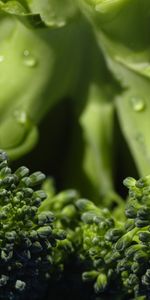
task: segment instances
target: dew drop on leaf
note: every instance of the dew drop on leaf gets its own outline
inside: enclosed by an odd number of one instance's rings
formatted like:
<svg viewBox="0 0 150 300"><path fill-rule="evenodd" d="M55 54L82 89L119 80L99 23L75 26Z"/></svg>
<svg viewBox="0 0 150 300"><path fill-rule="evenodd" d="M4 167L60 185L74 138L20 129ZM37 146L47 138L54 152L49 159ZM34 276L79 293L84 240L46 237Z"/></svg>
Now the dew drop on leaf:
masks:
<svg viewBox="0 0 150 300"><path fill-rule="evenodd" d="M58 20L54 18L52 18L52 19L46 22L47 26L56 28L60 28L65 26L66 24L66 20L65 19L59 20Z"/></svg>
<svg viewBox="0 0 150 300"><path fill-rule="evenodd" d="M25 49L23 53L24 56L26 57L30 55L30 54L29 50Z"/></svg>
<svg viewBox="0 0 150 300"><path fill-rule="evenodd" d="M61 20L57 22L57 27L62 27L66 25L66 20Z"/></svg>
<svg viewBox="0 0 150 300"><path fill-rule="evenodd" d="M4 56L2 55L0 55L0 63L4 61Z"/></svg>
<svg viewBox="0 0 150 300"><path fill-rule="evenodd" d="M37 64L37 59L32 55L31 55L30 51L26 49L25 51L24 49L23 56L23 61L24 65L31 68L36 66Z"/></svg>
<svg viewBox="0 0 150 300"><path fill-rule="evenodd" d="M27 115L25 111L20 111L16 110L14 113L14 117L17 119L18 123L23 124L23 125L27 123L28 117L27 119Z"/></svg>
<svg viewBox="0 0 150 300"><path fill-rule="evenodd" d="M133 110L137 112L140 112L144 110L146 105L144 99L143 99L139 97L132 97L130 101L132 106Z"/></svg>

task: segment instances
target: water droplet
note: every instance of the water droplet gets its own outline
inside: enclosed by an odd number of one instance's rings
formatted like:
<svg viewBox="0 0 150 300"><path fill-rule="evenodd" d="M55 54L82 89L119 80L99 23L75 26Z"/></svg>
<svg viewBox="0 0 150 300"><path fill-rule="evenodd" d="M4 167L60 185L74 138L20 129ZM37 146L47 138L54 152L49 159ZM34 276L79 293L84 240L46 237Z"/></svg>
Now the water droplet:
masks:
<svg viewBox="0 0 150 300"><path fill-rule="evenodd" d="M28 117L27 119L27 115L25 111L20 111L16 110L14 113L15 118L17 119L18 123L23 124L23 125L27 123Z"/></svg>
<svg viewBox="0 0 150 300"><path fill-rule="evenodd" d="M65 26L66 24L66 20L61 20L53 19L52 17L52 19L46 22L47 26L56 28L60 28Z"/></svg>
<svg viewBox="0 0 150 300"><path fill-rule="evenodd" d="M4 61L4 56L2 55L0 55L0 63Z"/></svg>
<svg viewBox="0 0 150 300"><path fill-rule="evenodd" d="M28 51L30 50L25 49L27 50L24 50L23 54L24 58L23 56L23 61L24 65L28 66L26 67L31 67L31 68L36 66L37 64L37 59Z"/></svg>
<svg viewBox="0 0 150 300"><path fill-rule="evenodd" d="M30 54L29 50L25 49L23 53L25 57L26 56L29 56Z"/></svg>
<svg viewBox="0 0 150 300"><path fill-rule="evenodd" d="M37 63L37 60L33 57L29 57L25 59L24 60L24 64L28 67L35 67Z"/></svg>
<svg viewBox="0 0 150 300"><path fill-rule="evenodd" d="M61 20L57 22L57 27L62 27L66 25L66 20Z"/></svg>
<svg viewBox="0 0 150 300"><path fill-rule="evenodd" d="M131 101L132 108L135 110L133 111L140 112L144 110L146 105L144 99L137 97L132 97L130 101Z"/></svg>
<svg viewBox="0 0 150 300"><path fill-rule="evenodd" d="M53 20L48 20L50 21L46 21L46 25L50 27L55 27L56 26L56 22Z"/></svg>

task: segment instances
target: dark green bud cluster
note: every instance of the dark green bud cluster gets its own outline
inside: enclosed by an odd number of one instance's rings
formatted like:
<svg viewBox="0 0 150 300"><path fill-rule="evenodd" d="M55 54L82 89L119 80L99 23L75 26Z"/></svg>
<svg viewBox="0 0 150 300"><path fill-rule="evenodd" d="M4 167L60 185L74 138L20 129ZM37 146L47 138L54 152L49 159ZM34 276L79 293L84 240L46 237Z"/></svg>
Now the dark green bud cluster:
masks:
<svg viewBox="0 0 150 300"><path fill-rule="evenodd" d="M44 191L39 188L46 176L39 171L29 175L29 170L25 167L21 167L13 173L11 169L8 165L7 155L2 151L0 151L0 299L14 300L29 299L37 299L41 291L46 286L46 281L54 270L54 260L53 253L59 239L62 240L65 238L64 231L54 227L54 214L50 211L40 211L41 204L47 197Z"/></svg>
<svg viewBox="0 0 150 300"><path fill-rule="evenodd" d="M44 183L43 188L46 192L48 196L46 200L44 202L41 207L41 209L53 211L56 217L57 225L59 224L60 227L64 227L65 229L69 229L73 228L78 224L79 218L78 219L79 214L75 205L76 202L79 197L79 196L76 190L66 190L52 196L51 193L51 181L50 183L48 178ZM46 184L46 189L45 187Z"/></svg>
<svg viewBox="0 0 150 300"><path fill-rule="evenodd" d="M123 232L122 226L113 219L111 214L107 208L101 209L96 206L88 200L82 199L76 202L77 207L81 213L81 217L80 232L82 236L82 244L80 247L80 259L84 264L86 269L82 276L84 281L94 281L94 289L97 294L100 294L104 292L109 284L110 281L115 280L116 276L114 269L116 261L118 258L119 254L112 249L112 244L122 236Z"/></svg>
<svg viewBox="0 0 150 300"><path fill-rule="evenodd" d="M129 192L129 197L125 213L128 219L128 222L132 223L132 229L130 229L129 233L134 232L132 239L129 246L124 250L125 255L125 259L128 263L129 267L124 269L126 275L124 279L124 283L126 287L134 292L135 297L142 296L146 299L150 299L150 176L146 176L138 180L132 178L128 178L124 181L124 185L128 186Z"/></svg>
<svg viewBox="0 0 150 300"><path fill-rule="evenodd" d="M44 183L43 187L46 191L48 196L47 198L41 206L40 210L45 210L52 211L55 215L56 218L54 224L55 222L55 227L56 229L65 231L66 235L66 239L64 240L59 240L56 247L53 252L53 256L55 257L55 263L57 262L58 266L62 269L63 269L65 261L67 261L68 262L71 255L75 253L76 249L78 249L78 246L75 241L79 241L78 240L76 229L78 227L80 220L80 216L76 206L75 205L76 202L79 197L77 191L73 190L66 190L52 196L51 189L51 183L48 178ZM80 233L79 236L80 238Z"/></svg>
<svg viewBox="0 0 150 300"><path fill-rule="evenodd" d="M64 268L65 262L71 266L73 256L80 265L83 272L80 276L85 282L93 282L95 292L101 300L109 293L108 299L136 299L143 300L150 299L150 175L137 181L132 178L128 178L123 182L129 188L129 195L125 211L126 220L122 218L122 204L120 207L120 220L119 217L119 205L117 211L117 215L106 208L100 208L90 201L85 199L79 199L78 193L73 190L67 190L56 195L52 194L51 189L45 181L47 188L48 198L43 188L41 191L40 186L45 177L40 171L29 175L29 170L25 167L21 167L13 173L8 164L7 156L4 152L0 151L0 299L16 300L35 299L42 298L49 278L57 276Z"/></svg>
<svg viewBox="0 0 150 300"><path fill-rule="evenodd" d="M84 281L93 281L95 292L99 294L111 289L114 290L121 290L121 299L134 299L150 299L150 176L147 176L137 181L132 178L127 178L124 183L129 189L129 199L128 199L125 212L126 216L126 220L116 220L108 210L96 207L93 203L87 200L78 200L76 206L81 212L80 232L82 236L82 244L80 247L80 257L85 262L85 271L82 276ZM115 295L111 297L115 300Z"/></svg>

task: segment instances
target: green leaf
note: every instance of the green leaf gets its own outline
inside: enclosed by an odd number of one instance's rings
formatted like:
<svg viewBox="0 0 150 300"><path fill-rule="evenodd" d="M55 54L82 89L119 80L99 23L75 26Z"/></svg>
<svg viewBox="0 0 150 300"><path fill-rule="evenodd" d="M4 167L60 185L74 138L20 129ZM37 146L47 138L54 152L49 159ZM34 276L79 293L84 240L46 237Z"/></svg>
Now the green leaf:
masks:
<svg viewBox="0 0 150 300"><path fill-rule="evenodd" d="M74 97L74 102L72 102L74 126L71 136L70 147L68 152L67 163L65 160L66 179L64 179L66 185L73 186L81 191L83 196L89 195L95 201L99 201L98 199L113 191L114 186L113 173L113 166L114 158L113 153L114 141L113 137L114 131L114 99L115 95L118 90L118 86L108 70L101 52L98 47L93 33L89 31L90 32L84 33L89 37L85 42L84 54L86 51L86 56L84 56L82 68L82 72L80 75L79 80Z"/></svg>
<svg viewBox="0 0 150 300"><path fill-rule="evenodd" d="M70 0L60 0L62 1L56 0L42 0L44 1L38 0L28 0L26 1L29 7L31 12L34 14L39 14L41 18L41 19L45 24L46 26L51 27L57 27L55 28L63 27L75 17L77 13L77 6L76 1Z"/></svg>
<svg viewBox="0 0 150 300"><path fill-rule="evenodd" d="M74 19L78 13L78 11L76 3L75 4L73 0L64 0L60 2L61 1L51 0L46 0L42 1L38 0L28 0L16 1L10 0L5 2L1 1L0 2L0 11L4 12L11 15L15 15L15 16L20 18L23 22L29 23L35 27L42 27L44 26L52 28L59 28L64 26Z"/></svg>
<svg viewBox="0 0 150 300"><path fill-rule="evenodd" d="M149 25L150 19L150 2L146 0L141 1L137 0L129 1L121 0L111 1L107 0L95 1L94 0L88 1L83 1L83 3L89 18L92 20L96 33L97 38L99 45L103 51L108 67L122 87L122 91L116 99L115 102L119 120L122 131L131 151L134 160L139 171L140 175L147 175L150 171L150 140L149 136L150 120L150 109L149 96L150 90L149 86L150 72L150 65L149 61L150 53L150 41L149 37L150 33Z"/></svg>
<svg viewBox="0 0 150 300"><path fill-rule="evenodd" d="M75 84L77 79L77 73L79 69L81 56L80 53L80 47L75 47L80 36L79 27L81 30L82 24L71 24L70 27L65 27L59 30L38 29L34 30L25 26L20 22L14 19L6 17L0 20L0 28L3 29L0 34L1 47L0 52L0 88L1 92L0 97L0 147L8 151L11 158L16 158L24 154L33 147L37 140L37 131L36 126L41 120L50 108L71 91ZM72 55L74 59L72 62Z"/></svg>

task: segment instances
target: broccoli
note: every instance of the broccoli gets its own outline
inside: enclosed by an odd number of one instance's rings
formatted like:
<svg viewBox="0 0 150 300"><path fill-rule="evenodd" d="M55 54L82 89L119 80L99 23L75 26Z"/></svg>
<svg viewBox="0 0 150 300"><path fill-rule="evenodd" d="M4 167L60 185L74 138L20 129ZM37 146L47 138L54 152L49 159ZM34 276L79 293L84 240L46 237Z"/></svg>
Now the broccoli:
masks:
<svg viewBox="0 0 150 300"><path fill-rule="evenodd" d="M72 268L75 260L81 273L77 275L84 282L93 285L93 291L95 291L95 295L93 299L120 299L124 300L131 299L150 299L150 249L149 251L150 242L150 176L146 176L137 180L129 176L124 180L124 184L129 190L128 198L126 203L119 204L110 210L105 207L98 207L91 201L81 198L75 190L67 190L55 195L50 195L50 185L47 181L45 188L50 196L44 201L42 209L52 210L56 216L55 225L58 229L65 230L67 237L66 241L63 241L63 248L67 252L63 254L64 263L68 261L71 252L74 256L74 261L69 263ZM60 240L60 245L57 249L57 259L62 252Z"/></svg>
<svg viewBox="0 0 150 300"><path fill-rule="evenodd" d="M150 252L149 248L150 238L150 176L146 176L137 180L129 177L124 180L124 184L129 190L128 198L124 209L124 202L114 206L111 210L105 207L100 207L86 199L82 199L76 190L67 190L55 195L50 180L45 180L45 175L40 172L29 173L29 169L25 167L20 167L13 173L9 166L7 154L1 150L0 155L0 255L0 299L16 300L27 299L42 299L51 281L59 284L65 267L68 263L72 265L77 263L80 270L77 281L88 282L93 285L95 293L101 300L110 297L114 299L150 299ZM42 189L39 189L43 181Z"/></svg>
<svg viewBox="0 0 150 300"><path fill-rule="evenodd" d="M57 279L64 276L66 265L79 267L79 275L77 281L89 282L95 292L94 299L112 298L116 300L133 298L138 299L150 299L150 223L150 199L150 155L150 139L149 135L150 121L149 81L150 77L150 0L144 0L17 0L0 0L0 7L0 149L0 182L0 299L16 300L42 298L48 287ZM60 193L55 195L49 180L40 172L29 174L28 168L20 167L13 173L8 163L7 155L4 151L8 153L11 160L24 159L28 161L31 169L35 166L39 169L46 167L48 174L54 176ZM124 184L129 190L127 202L123 201L124 191L120 190L120 182L129 174L134 177L143 176L137 181L132 177L125 179ZM39 144L33 153L29 153L37 143L40 134ZM38 155L44 157L40 168Z"/></svg>
<svg viewBox="0 0 150 300"><path fill-rule="evenodd" d="M44 173L36 172L29 175L29 169L25 167L20 167L13 173L8 164L8 159L6 153L0 150L0 299L4 300L23 299L37 299L46 288L47 284L47 280L55 270L57 265L59 270L58 262L55 261L55 247L57 248L58 241L65 239L64 231L54 227L54 221L55 217L51 211L39 211L40 207L46 198L45 192L39 188L45 177Z"/></svg>
<svg viewBox="0 0 150 300"><path fill-rule="evenodd" d="M129 190L129 194L126 206L124 220L122 217L122 207L120 210L120 218L115 217L115 208L114 213L105 208L99 208L89 200L81 199L77 200L76 205L81 214L81 221L77 231L81 233L80 240L80 249L79 253L81 260L85 267L85 272L83 272L82 277L84 281L93 281L96 294L103 295L108 291L111 299L125 299L150 299L150 215L150 175L136 180L133 178L129 177L124 180L124 184Z"/></svg>

